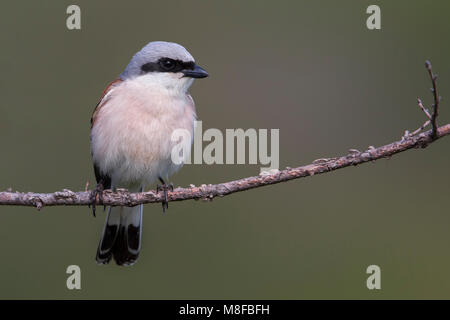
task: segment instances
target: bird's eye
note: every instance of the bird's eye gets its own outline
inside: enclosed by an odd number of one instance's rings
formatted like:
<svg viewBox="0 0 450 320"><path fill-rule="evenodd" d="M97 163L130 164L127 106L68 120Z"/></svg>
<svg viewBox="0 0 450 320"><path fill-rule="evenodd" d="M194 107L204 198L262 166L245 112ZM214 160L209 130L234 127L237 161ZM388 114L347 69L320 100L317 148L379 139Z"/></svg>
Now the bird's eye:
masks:
<svg viewBox="0 0 450 320"><path fill-rule="evenodd" d="M174 69L176 65L176 62L174 60L170 59L163 59L159 62L161 67L161 68L166 71L170 71Z"/></svg>

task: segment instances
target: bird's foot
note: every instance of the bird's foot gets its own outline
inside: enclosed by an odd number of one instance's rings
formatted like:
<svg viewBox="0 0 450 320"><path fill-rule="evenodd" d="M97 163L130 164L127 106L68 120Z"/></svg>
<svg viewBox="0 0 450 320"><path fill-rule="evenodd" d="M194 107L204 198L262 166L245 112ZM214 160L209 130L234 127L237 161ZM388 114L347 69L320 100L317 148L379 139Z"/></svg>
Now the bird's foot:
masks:
<svg viewBox="0 0 450 320"><path fill-rule="evenodd" d="M157 184L157 186L156 190L158 194L161 191L163 191L164 199L162 203L163 212L164 214L167 208L168 210L168 191L173 191L174 189L174 187L172 183L166 184L162 178L159 178L162 184L161 185Z"/></svg>
<svg viewBox="0 0 450 320"><path fill-rule="evenodd" d="M100 203L104 202L103 201L103 195L104 187L102 182L99 182L96 187L92 190L90 197L90 203L89 208L90 208L92 204L92 210L94 218L96 215L96 209L97 197Z"/></svg>

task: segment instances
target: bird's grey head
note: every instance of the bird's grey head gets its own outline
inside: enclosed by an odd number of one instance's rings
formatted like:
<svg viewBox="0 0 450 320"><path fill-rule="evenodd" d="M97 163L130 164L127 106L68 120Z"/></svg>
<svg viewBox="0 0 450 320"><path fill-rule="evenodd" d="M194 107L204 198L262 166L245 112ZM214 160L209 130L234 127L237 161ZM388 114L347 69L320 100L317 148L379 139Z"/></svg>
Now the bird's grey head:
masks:
<svg viewBox="0 0 450 320"><path fill-rule="evenodd" d="M124 71L120 76L121 80L126 80L134 78L140 75L162 73L175 75L176 73L179 78L187 77L192 78L204 78L208 76L208 73L202 68L195 64L195 61L191 54L182 46L176 43L160 41L155 41L149 43L133 56L130 62Z"/></svg>

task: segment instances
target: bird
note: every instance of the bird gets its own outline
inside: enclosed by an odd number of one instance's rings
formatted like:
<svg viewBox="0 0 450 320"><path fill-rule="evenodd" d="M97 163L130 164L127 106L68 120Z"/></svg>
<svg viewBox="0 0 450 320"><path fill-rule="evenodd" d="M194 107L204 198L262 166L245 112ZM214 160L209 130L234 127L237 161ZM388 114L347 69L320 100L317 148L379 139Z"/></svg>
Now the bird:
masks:
<svg viewBox="0 0 450 320"><path fill-rule="evenodd" d="M93 212L95 217L95 204L100 197L103 190L123 188L131 192L141 192L158 181L163 184L157 186L157 192L164 191L163 212L168 208L167 190L173 190L173 185L165 183L171 175L180 169L183 163L174 163L171 158L171 151L175 143L171 138L172 133L178 129L187 130L193 138L194 123L197 118L194 101L189 93L189 89L195 79L205 78L209 76L206 70L197 65L192 55L181 45L173 42L153 41L146 45L134 55L120 76L106 87L91 117L91 129L90 133L91 151L97 185L91 194ZM96 261L100 264L108 264L112 257L118 266L132 266L138 258L142 242L142 222L143 204L134 207L118 206L109 207L96 255Z"/></svg>

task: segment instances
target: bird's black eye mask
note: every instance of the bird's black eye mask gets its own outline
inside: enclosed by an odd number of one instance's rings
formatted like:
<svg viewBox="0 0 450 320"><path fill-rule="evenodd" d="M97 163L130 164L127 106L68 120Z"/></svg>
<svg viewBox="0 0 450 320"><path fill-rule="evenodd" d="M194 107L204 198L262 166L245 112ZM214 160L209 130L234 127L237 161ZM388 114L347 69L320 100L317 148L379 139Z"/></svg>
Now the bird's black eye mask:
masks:
<svg viewBox="0 0 450 320"><path fill-rule="evenodd" d="M175 73L180 72L183 70L193 70L195 67L195 63L191 61L192 62L185 62L178 60L167 58L161 58L156 62L150 62L145 64L141 66L142 73L155 72L170 72Z"/></svg>

